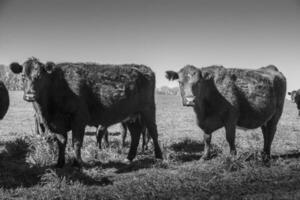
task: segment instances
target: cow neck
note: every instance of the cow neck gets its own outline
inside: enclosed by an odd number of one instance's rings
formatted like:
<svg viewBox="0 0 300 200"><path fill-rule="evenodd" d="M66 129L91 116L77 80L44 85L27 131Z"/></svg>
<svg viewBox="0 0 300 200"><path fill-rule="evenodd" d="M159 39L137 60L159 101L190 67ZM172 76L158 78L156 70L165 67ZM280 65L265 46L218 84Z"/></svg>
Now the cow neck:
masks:
<svg viewBox="0 0 300 200"><path fill-rule="evenodd" d="M34 105L35 110L38 114L38 116L39 116L41 120L44 125L45 129L45 131L47 134L50 133L49 125L48 124L44 114L46 114L42 112L42 108L40 104L37 102L33 102L33 107Z"/></svg>
<svg viewBox="0 0 300 200"><path fill-rule="evenodd" d="M198 116L198 119L203 122L204 122L211 112L211 109L218 106L219 102L216 101L216 99L219 99L219 95L220 95L216 87L213 79L209 79L211 80L206 80L201 83L200 92L198 97L199 101L196 106L195 105L194 109Z"/></svg>
<svg viewBox="0 0 300 200"><path fill-rule="evenodd" d="M45 77L47 80L48 84L46 84L44 88L41 91L38 98L37 98L35 103L38 108L39 112L41 113L42 119L45 124L47 129L49 130L48 121L49 123L49 102L51 102L51 95L49 95L49 94L51 90L51 76L50 74Z"/></svg>

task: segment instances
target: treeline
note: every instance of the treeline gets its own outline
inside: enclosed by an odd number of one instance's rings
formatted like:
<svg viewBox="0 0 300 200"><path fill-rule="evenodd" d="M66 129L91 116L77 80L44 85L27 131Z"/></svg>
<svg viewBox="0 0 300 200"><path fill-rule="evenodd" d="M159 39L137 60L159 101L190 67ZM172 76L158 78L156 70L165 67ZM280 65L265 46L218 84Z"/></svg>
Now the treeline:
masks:
<svg viewBox="0 0 300 200"><path fill-rule="evenodd" d="M156 88L156 92L157 94L168 95L179 95L180 93L180 91L178 87L174 87L172 88L165 86L163 86L159 88Z"/></svg>
<svg viewBox="0 0 300 200"><path fill-rule="evenodd" d="M23 88L22 85L22 80L20 75L16 75L11 72L8 66L0 65L0 79L6 86L8 90L21 90Z"/></svg>

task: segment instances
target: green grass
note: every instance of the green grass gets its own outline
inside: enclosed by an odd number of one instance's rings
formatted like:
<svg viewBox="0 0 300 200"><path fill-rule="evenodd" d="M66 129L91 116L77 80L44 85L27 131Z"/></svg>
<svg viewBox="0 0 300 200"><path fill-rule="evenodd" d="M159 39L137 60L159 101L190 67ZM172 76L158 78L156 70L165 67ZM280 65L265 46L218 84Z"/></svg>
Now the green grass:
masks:
<svg viewBox="0 0 300 200"><path fill-rule="evenodd" d="M300 144L300 125L295 104L287 101L272 147L273 158L269 167L263 165L261 160L260 153L263 144L262 135L260 129L246 131L238 130L236 142L238 154L234 159L228 155L228 148L223 129L216 131L213 135L213 159L203 162L199 161L203 151L202 132L196 125L195 116L191 108L182 107L179 96L157 96L157 120L160 144L163 150L164 161L155 161L152 148L143 153L139 149L137 158L131 163L124 162L129 148L129 137L126 149L121 149L121 137L118 133L119 129L118 124L109 130L115 134L110 135L110 147L101 151L97 147L93 127L88 127L82 151L82 155L85 165L80 169L71 167L72 149L68 143L66 156L67 164L62 170L52 167L58 154L54 144L50 145L42 138L33 134L33 114L31 105L22 100L22 93L11 93L11 106L4 120L0 122L0 199L300 199L300 167L298 148Z"/></svg>

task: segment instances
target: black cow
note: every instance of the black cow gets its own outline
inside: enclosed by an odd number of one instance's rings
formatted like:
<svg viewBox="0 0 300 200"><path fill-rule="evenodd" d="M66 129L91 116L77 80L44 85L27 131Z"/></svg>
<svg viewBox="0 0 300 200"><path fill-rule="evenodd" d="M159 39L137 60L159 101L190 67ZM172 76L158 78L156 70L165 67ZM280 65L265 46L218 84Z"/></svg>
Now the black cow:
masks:
<svg viewBox="0 0 300 200"><path fill-rule="evenodd" d="M123 149L125 147L125 143L128 131L129 130L130 131L131 124L138 123L142 125L142 127L143 127L141 132L142 136L142 150L143 152L148 149L148 145L150 138L150 136L147 129L145 124L142 120L139 114L136 116L131 116L130 118L126 119L123 121L121 123L122 131L121 129L122 141L122 145ZM97 143L99 147L99 149L102 149L102 139L104 136L104 141L107 147L108 146L109 146L108 136L108 132L107 127L106 127L99 125L96 132L97 139Z"/></svg>
<svg viewBox="0 0 300 200"><path fill-rule="evenodd" d="M62 167L65 163L65 151L67 139L67 131L72 130L72 141L75 153L74 165L82 163L81 154L81 149L86 125L93 126L97 126L100 124L107 127L123 120L133 114L140 114L145 122L153 141L156 157L161 159L162 155L158 140L158 136L155 115L155 103L154 99L155 81L155 74L149 67L142 65L101 65L90 63L65 63L55 64L51 62L44 64L35 58L30 58L22 66L17 63L13 63L9 66L14 73L21 73L23 70L24 82L24 100L30 102L35 102L40 106L41 112L46 128L54 135L58 142L59 150L59 155L57 163L57 167ZM132 127L134 138L133 136L128 158L129 160L133 160L136 155L136 152L142 127L135 124Z"/></svg>
<svg viewBox="0 0 300 200"><path fill-rule="evenodd" d="M226 133L226 138L229 144L231 154L236 154L235 141L236 126L248 129L253 129L261 127L264 139L263 160L268 161L270 157L270 151L273 138L277 128L277 124L281 116L284 104L286 89L286 80L283 74L279 72L277 68L272 65L255 70L241 69L227 69L221 66L213 66L201 68L197 68L189 65L182 68L179 72L167 71L165 76L170 80L178 79L183 103L184 106L192 106L197 116L198 125L204 132L205 151L202 159L208 159L210 155L212 132L222 127L225 127Z"/></svg>
<svg viewBox="0 0 300 200"><path fill-rule="evenodd" d="M298 91L294 90L290 92L288 92L288 96L289 94L291 96L291 100L294 102L295 102L295 98L298 92L298 94L300 94L300 90L296 90Z"/></svg>
<svg viewBox="0 0 300 200"><path fill-rule="evenodd" d="M291 100L295 103L296 103L298 111L298 116L300 116L300 89L296 91L297 90L295 90L291 92L287 92L289 93L287 94L291 96Z"/></svg>
<svg viewBox="0 0 300 200"><path fill-rule="evenodd" d="M0 120L2 120L7 112L7 109L8 111L10 101L9 100L9 94L7 89L2 81L0 81Z"/></svg>

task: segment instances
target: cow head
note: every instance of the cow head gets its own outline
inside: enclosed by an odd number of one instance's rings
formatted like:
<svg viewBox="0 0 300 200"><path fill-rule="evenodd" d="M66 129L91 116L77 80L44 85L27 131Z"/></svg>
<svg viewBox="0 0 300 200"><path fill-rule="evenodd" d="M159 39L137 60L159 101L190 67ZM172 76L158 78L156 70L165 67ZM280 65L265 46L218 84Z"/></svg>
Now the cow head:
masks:
<svg viewBox="0 0 300 200"><path fill-rule="evenodd" d="M298 115L300 116L300 90L295 91L295 90L291 92L287 92L289 93L287 94L291 96L291 100L296 103L298 111Z"/></svg>
<svg viewBox="0 0 300 200"><path fill-rule="evenodd" d="M178 80L181 94L182 98L182 102L184 106L194 106L197 94L200 82L206 79L202 75L201 70L193 66L189 65L188 65L184 67L178 72L170 71L166 71L166 78L170 80Z"/></svg>
<svg viewBox="0 0 300 200"><path fill-rule="evenodd" d="M46 88L49 83L49 74L51 74L53 69L54 63L49 62L45 64L41 63L38 59L34 58L30 58L22 65L19 64L15 62L10 64L10 68L13 73L18 74L22 73L23 87L24 91L24 95L23 97L25 101L32 102L36 100L39 96L42 91L48 89Z"/></svg>
<svg viewBox="0 0 300 200"><path fill-rule="evenodd" d="M293 90L294 91L288 92L289 93L287 94L291 96L291 100L294 102L295 102L295 98L296 94L297 91Z"/></svg>

